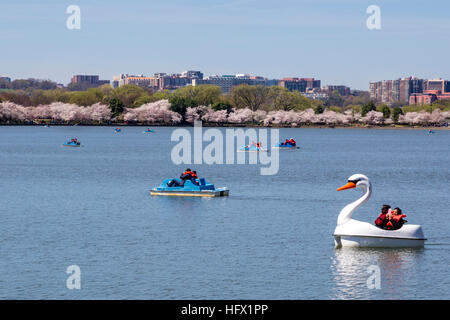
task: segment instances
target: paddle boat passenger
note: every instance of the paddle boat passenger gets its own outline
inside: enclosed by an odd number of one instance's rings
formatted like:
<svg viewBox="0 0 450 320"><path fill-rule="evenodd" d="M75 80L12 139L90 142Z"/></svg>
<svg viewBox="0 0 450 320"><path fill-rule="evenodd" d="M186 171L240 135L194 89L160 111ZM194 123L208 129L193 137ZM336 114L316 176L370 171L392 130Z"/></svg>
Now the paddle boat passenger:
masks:
<svg viewBox="0 0 450 320"><path fill-rule="evenodd" d="M153 196L176 196L199 197L220 197L229 195L229 189L225 187L216 188L215 185L209 182L204 178L199 178L196 172L188 168L180 175L181 183L179 179L166 179L158 186L151 189L149 193Z"/></svg>
<svg viewBox="0 0 450 320"><path fill-rule="evenodd" d="M402 210L398 207L391 210L389 205L383 205L380 216L375 220L375 225L383 229L388 230L397 230L401 228L407 221L403 219L407 215L402 214Z"/></svg>
<svg viewBox="0 0 450 320"><path fill-rule="evenodd" d="M397 230L401 228L407 221L403 219L404 217L405 219L406 215L402 214L402 210L398 207L396 207L387 214L386 219L387 217L386 229L389 230Z"/></svg>
<svg viewBox="0 0 450 320"><path fill-rule="evenodd" d="M187 168L185 172L183 172L180 176L181 182L175 179L173 179L167 183L167 186L170 187L184 187L185 181L189 180L195 183L196 183L195 179L198 178L198 177L195 171L194 172L189 168Z"/></svg>
<svg viewBox="0 0 450 320"><path fill-rule="evenodd" d="M74 147L80 147L81 143L79 142L77 138L72 138L72 139L64 143L63 146Z"/></svg>
<svg viewBox="0 0 450 320"><path fill-rule="evenodd" d="M288 139L287 139L282 143L280 144L283 146L291 146L295 147L296 145L296 141L292 138Z"/></svg>
<svg viewBox="0 0 450 320"><path fill-rule="evenodd" d="M375 221L375 225L383 229L387 228L386 227L387 219L386 217L391 207L390 205L384 204L383 205L381 209L381 212L379 216Z"/></svg>

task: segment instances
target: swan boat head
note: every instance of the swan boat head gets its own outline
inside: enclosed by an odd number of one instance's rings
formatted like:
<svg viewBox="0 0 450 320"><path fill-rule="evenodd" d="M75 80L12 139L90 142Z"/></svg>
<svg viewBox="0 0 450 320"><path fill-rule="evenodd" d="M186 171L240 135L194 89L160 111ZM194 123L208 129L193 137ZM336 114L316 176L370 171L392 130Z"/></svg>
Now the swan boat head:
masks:
<svg viewBox="0 0 450 320"><path fill-rule="evenodd" d="M338 225L344 224L350 220L354 211L363 204L370 198L371 194L371 190L372 188L371 183L368 177L362 174L354 174L348 178L347 184L337 189L339 191L356 188L361 188L365 194L361 198L349 204L342 209L338 217Z"/></svg>

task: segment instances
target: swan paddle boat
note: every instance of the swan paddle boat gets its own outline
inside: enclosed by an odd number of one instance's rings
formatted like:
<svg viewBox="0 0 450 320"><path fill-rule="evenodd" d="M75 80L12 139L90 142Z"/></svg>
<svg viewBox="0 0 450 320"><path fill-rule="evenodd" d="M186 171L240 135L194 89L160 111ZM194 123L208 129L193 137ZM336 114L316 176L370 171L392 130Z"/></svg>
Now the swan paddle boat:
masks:
<svg viewBox="0 0 450 320"><path fill-rule="evenodd" d="M73 139L71 139L71 140L64 143L63 146L68 147L80 147L81 145L81 143L75 138Z"/></svg>
<svg viewBox="0 0 450 320"><path fill-rule="evenodd" d="M154 133L155 131L149 128L144 131L142 132L145 133Z"/></svg>
<svg viewBox="0 0 450 320"><path fill-rule="evenodd" d="M190 180L186 180L183 186L172 187L168 187L168 183L173 179L167 179L163 181L161 185L150 190L150 194L156 196L180 196L203 197L214 197L229 196L229 189L225 187L219 188L215 188L214 184L208 182L203 178L199 178L201 179L196 179L198 185L194 183Z"/></svg>
<svg viewBox="0 0 450 320"><path fill-rule="evenodd" d="M423 247L425 239L421 225L403 225L400 229L394 230L385 230L369 223L356 220L352 218L353 213L361 206L368 201L372 193L370 180L365 175L359 174L355 174L348 178L348 183L336 190L338 191L356 188L361 188L364 193L362 197L344 207L339 214L336 228L334 232L334 236L336 248L345 247Z"/></svg>

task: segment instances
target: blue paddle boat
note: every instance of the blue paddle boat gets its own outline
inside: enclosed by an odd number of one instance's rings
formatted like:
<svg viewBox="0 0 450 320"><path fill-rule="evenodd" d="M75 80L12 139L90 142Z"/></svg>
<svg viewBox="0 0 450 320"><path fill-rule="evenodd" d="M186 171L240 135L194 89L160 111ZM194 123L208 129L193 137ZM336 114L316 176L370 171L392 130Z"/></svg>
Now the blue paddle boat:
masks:
<svg viewBox="0 0 450 320"><path fill-rule="evenodd" d="M241 147L238 151L243 152L266 152L267 150L261 147L261 144L252 143L249 145Z"/></svg>
<svg viewBox="0 0 450 320"><path fill-rule="evenodd" d="M276 145L273 145L272 148L275 149L288 150L297 149L301 149L295 145L289 144L290 143L286 144L280 143Z"/></svg>
<svg viewBox="0 0 450 320"><path fill-rule="evenodd" d="M121 128L115 128L114 132L116 133L120 133L121 132Z"/></svg>
<svg viewBox="0 0 450 320"><path fill-rule="evenodd" d="M150 194L156 196L180 196L203 197L214 197L229 196L229 189L225 187L221 188L215 188L214 184L208 182L203 178L193 180L198 184L198 185L190 180L186 180L183 186L172 187L168 187L168 183L173 179L167 179L163 181L161 185L150 190Z"/></svg>
<svg viewBox="0 0 450 320"><path fill-rule="evenodd" d="M154 133L155 131L149 128L144 131L142 132L145 133Z"/></svg>
<svg viewBox="0 0 450 320"><path fill-rule="evenodd" d="M63 146L70 147L80 147L81 143L75 138L73 139L71 139L71 140L64 143Z"/></svg>

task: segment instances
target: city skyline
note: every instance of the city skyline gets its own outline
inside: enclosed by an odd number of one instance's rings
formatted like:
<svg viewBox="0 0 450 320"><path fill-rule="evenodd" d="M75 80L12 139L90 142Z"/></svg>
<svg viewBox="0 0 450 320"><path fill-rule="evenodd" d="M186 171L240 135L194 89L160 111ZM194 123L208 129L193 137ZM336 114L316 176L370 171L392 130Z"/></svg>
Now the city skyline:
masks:
<svg viewBox="0 0 450 320"><path fill-rule="evenodd" d="M0 4L0 19L2 26L0 41L8 45L9 50L3 50L0 74L15 78L47 78L66 85L73 74L99 74L107 80L120 73L141 74L180 70L202 70L206 75L248 73L275 79L301 76L321 79L324 84L342 84L355 89L368 90L370 81L414 75L421 78L450 78L450 71L443 68L450 45L444 40L450 28L450 22L445 13L450 7L446 1L436 1L431 5L418 1L411 1L406 4L396 1L375 1L381 11L381 30L369 30L366 26L367 8L374 1L332 0L284 1L282 5L270 1L174 0L166 3L136 0L124 3L101 1L94 3L85 0L59 3L47 0L38 3L28 0ZM66 27L67 7L73 3L81 8L81 30L70 30Z"/></svg>

